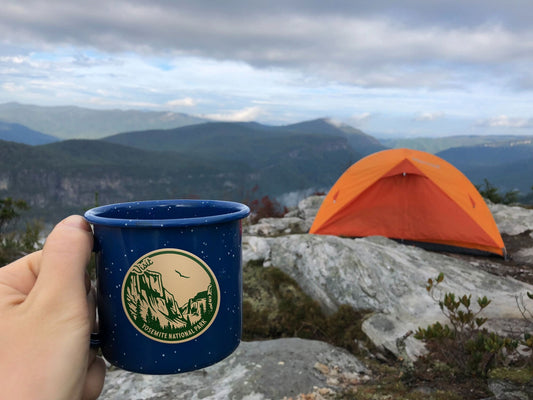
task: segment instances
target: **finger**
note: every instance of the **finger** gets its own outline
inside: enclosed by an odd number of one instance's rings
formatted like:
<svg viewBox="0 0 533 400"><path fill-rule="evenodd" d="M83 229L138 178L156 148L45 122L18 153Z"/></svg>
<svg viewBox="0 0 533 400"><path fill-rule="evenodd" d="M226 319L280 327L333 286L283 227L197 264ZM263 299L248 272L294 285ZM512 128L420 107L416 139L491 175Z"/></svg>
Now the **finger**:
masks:
<svg viewBox="0 0 533 400"><path fill-rule="evenodd" d="M35 283L37 276L38 265L40 264L41 256L41 251L37 251L1 268L0 277L0 293L2 294L2 298L8 294L19 295L18 297L23 300L33 287Z"/></svg>
<svg viewBox="0 0 533 400"><path fill-rule="evenodd" d="M87 372L83 394L82 400L94 400L98 398L102 391L104 383L106 371L106 366L104 361L101 357L96 357L89 365Z"/></svg>
<svg viewBox="0 0 533 400"><path fill-rule="evenodd" d="M85 298L86 293L85 286L85 271L92 249L92 234L89 224L80 216L71 216L60 222L49 235L42 250L41 261L35 288L45 287L42 294L50 297L59 302Z"/></svg>

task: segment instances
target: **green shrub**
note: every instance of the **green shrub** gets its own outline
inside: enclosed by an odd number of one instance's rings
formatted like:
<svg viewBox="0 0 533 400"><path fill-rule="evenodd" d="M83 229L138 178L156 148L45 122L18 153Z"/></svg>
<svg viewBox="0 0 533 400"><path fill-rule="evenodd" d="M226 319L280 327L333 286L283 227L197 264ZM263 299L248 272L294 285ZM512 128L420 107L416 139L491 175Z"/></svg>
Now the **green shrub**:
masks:
<svg viewBox="0 0 533 400"><path fill-rule="evenodd" d="M507 353L515 351L518 344L516 340L502 337L481 327L486 323L487 319L478 315L492 302L485 297L477 298L477 312L473 307L471 295L458 296L453 293L445 293L441 300L435 298L436 287L444 280L444 275L440 274L435 280L429 279L426 288L431 297L438 301L439 306L446 317L448 324L444 325L437 322L425 328L418 328L414 337L425 342L429 351L429 356L424 357L426 361L430 358L435 361L444 362L452 368L454 374L463 376L486 377L488 372L491 368L504 365Z"/></svg>
<svg viewBox="0 0 533 400"><path fill-rule="evenodd" d="M30 208L24 200L15 200L10 197L0 199L0 267L5 265L39 248L39 237L42 230L42 223L35 221L31 223L27 223L25 229L21 230L16 224L22 212L26 211Z"/></svg>
<svg viewBox="0 0 533 400"><path fill-rule="evenodd" d="M529 357L527 357L527 363L531 366L533 366L533 333L529 331L524 328L520 335L520 344L524 346L529 349ZM526 305L523 294L521 294L516 296L516 302L519 309L525 321L527 321L530 328L533 323L533 314ZM526 292L527 298L533 301L533 293Z"/></svg>
<svg viewBox="0 0 533 400"><path fill-rule="evenodd" d="M347 305L341 305L335 313L328 315L321 308L318 302L302 292L296 281L279 269L274 267L264 267L250 263L243 270L243 336L245 340L271 339L285 337L297 337L324 341L337 346L342 347L355 354L361 351L359 343L365 348L371 347L371 343L361 329L361 325L365 315L365 311L358 311Z"/></svg>
<svg viewBox="0 0 533 400"><path fill-rule="evenodd" d="M486 179L484 179L484 184L476 187L481 195L485 198L489 199L492 203L498 203L509 204L517 202L520 194L518 190L512 190L507 192L502 195L497 187L492 184Z"/></svg>

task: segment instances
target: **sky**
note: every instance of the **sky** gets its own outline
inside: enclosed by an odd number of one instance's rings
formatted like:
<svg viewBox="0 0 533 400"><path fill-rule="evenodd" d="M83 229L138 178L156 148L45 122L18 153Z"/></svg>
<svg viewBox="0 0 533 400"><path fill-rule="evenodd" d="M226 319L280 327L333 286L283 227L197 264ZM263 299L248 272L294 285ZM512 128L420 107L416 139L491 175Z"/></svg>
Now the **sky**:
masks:
<svg viewBox="0 0 533 400"><path fill-rule="evenodd" d="M226 0L222 1L208 0L3 0L0 16L0 103L13 102L42 105L73 105L98 109L136 109L178 112L225 121L256 121L267 124L282 125L318 118L328 118L354 126L373 136L429 137L478 134L533 135L533 3L529 0L328 0Z"/></svg>

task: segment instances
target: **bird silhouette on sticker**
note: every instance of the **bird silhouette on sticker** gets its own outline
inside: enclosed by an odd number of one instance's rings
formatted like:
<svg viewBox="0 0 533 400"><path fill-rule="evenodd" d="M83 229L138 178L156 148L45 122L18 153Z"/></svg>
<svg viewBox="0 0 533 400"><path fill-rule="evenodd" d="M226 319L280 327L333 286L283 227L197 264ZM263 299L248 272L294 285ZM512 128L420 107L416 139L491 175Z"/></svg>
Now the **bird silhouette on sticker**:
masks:
<svg viewBox="0 0 533 400"><path fill-rule="evenodd" d="M180 277L188 279L189 277L184 275L177 270L174 271L180 276Z"/></svg>

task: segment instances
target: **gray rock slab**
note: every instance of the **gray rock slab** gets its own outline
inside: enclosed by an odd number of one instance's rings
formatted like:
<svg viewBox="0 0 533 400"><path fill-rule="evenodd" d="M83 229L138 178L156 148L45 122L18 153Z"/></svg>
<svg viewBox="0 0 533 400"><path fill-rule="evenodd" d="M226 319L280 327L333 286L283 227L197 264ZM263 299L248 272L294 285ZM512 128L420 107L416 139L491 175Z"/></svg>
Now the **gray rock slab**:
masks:
<svg viewBox="0 0 533 400"><path fill-rule="evenodd" d="M317 387L335 387L335 380L329 379L324 370L334 370L348 376L363 376L369 372L359 360L345 350L317 341L290 338L274 340L253 342L243 342L233 354L219 363L201 370L175 375L142 375L120 370L113 370L108 372L105 385L100 400L201 400L276 400L311 392Z"/></svg>
<svg viewBox="0 0 533 400"><path fill-rule="evenodd" d="M499 230L501 234L517 235L528 230L533 230L533 209L529 209L517 206L509 206L501 204L493 204L489 203L488 205L494 218Z"/></svg>
<svg viewBox="0 0 533 400"><path fill-rule="evenodd" d="M253 237L247 239L243 245L243 256L245 263L249 261L279 268L296 280L304 292L320 303L324 310L333 313L341 304L348 304L356 309L373 311L372 315L363 322L363 330L376 345L397 353L396 340L407 332L445 319L436 301L429 296L426 290L427 279L436 277L441 271L445 275L440 294L451 292L461 296L471 294L474 302L479 297L487 296L493 302L483 311L483 316L489 318L493 330L501 332L524 320L516 304L516 296L527 291L533 292L533 286L508 277L496 276L476 268L467 261L442 254L426 251L416 247L403 245L382 237L373 237L358 239L341 238L334 236L302 234L270 238ZM424 349L421 342L411 337L406 342L408 355L415 359Z"/></svg>

